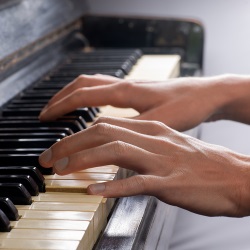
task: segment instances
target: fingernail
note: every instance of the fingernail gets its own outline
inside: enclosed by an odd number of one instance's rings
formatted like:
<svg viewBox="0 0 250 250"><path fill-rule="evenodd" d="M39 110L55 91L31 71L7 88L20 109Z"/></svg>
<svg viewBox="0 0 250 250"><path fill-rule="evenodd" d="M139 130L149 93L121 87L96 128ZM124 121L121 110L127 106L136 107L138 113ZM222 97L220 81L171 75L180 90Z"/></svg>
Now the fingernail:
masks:
<svg viewBox="0 0 250 250"><path fill-rule="evenodd" d="M52 158L52 150L51 149L47 149L47 150L43 152L40 156L40 160L45 163L49 162Z"/></svg>
<svg viewBox="0 0 250 250"><path fill-rule="evenodd" d="M89 187L92 194L97 194L101 193L105 191L105 184L103 183L98 183L100 184L96 184L92 185Z"/></svg>
<svg viewBox="0 0 250 250"><path fill-rule="evenodd" d="M69 162L69 158L68 157L64 157L66 158L63 158L59 160L54 163L54 168L60 172L65 170L67 167Z"/></svg>

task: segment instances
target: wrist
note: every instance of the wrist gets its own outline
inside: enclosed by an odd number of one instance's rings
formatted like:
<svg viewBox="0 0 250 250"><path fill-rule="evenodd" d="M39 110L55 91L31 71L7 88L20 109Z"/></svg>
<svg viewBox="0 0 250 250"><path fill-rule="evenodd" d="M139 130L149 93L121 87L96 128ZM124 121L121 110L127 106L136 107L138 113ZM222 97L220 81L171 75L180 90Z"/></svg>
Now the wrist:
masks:
<svg viewBox="0 0 250 250"><path fill-rule="evenodd" d="M242 155L238 154L234 154L234 156L232 162L237 171L237 173L235 173L234 179L231 181L235 182L234 188L232 190L233 197L235 205L236 211L235 209L235 214L233 214L234 217L238 217L249 216L250 214L250 156Z"/></svg>
<svg viewBox="0 0 250 250"><path fill-rule="evenodd" d="M237 75L229 74L224 75L205 78L205 82L208 90L210 94L209 93L210 102L212 103L214 111L214 118L220 119L224 119L242 121L242 117L238 117L240 114L241 108L246 108L246 104L250 103L250 76Z"/></svg>

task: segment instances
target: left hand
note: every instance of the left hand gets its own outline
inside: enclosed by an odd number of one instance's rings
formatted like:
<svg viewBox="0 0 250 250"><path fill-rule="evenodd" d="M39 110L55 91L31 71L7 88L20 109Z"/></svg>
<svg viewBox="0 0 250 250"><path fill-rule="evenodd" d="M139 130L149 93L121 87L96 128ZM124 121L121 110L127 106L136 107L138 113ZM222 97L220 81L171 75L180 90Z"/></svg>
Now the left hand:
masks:
<svg viewBox="0 0 250 250"><path fill-rule="evenodd" d="M216 215L239 216L250 215L249 174L249 157L237 154L225 148L219 146L208 144L199 140L180 133L159 122L112 118L100 118L94 125L83 131L63 139L44 152L39 158L41 166L48 167L53 167L57 174L63 175L93 167L112 164L135 171L138 175L123 179L89 186L88 193L102 195L106 197L117 197L143 194L152 195L169 204L175 205L197 213L212 216Z"/></svg>

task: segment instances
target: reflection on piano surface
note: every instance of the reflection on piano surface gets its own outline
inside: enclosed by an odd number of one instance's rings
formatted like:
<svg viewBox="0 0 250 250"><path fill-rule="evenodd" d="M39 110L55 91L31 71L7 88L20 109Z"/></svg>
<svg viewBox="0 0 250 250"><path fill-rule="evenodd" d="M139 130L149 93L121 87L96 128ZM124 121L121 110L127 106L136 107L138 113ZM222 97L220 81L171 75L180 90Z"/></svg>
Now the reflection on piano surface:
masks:
<svg viewBox="0 0 250 250"><path fill-rule="evenodd" d="M129 177L130 172L115 166L103 166L64 176L54 175L52 169L44 169L39 166L38 159L39 154L58 140L89 127L97 117L105 115L126 116L134 116L137 111L130 109L119 109L111 107L84 107L72 112L53 122L40 123L37 118L41 109L55 93L80 74L93 74L100 73L128 79L140 79L145 78L155 80L162 80L179 75L180 63L180 56L146 55L139 49L86 49L86 39L79 35L81 24L79 17L83 16L86 10L85 2L80 3L76 1L65 0L66 7L60 7L56 1L37 1L33 10L40 13L42 17L39 24L33 25L40 30L32 31L25 44L23 40L16 43L12 41L5 51L0 49L0 94L1 115L0 120L0 231L0 249L91 249L96 245L95 249L138 249L142 247L157 209L157 200L144 196L124 198L117 201L97 196L86 196L86 189L89 184ZM24 1L15 6L18 15L24 15L27 5L33 5ZM2 9L2 20L0 12L0 22L4 19L11 24L6 15L14 9ZM198 64L192 63L188 69L193 73L200 69ZM54 20L57 16L61 23L51 22L52 15ZM21 22L14 27L16 33L19 27L23 27ZM48 11L46 19L44 13L46 7ZM103 236L98 240L99 234L104 231ZM8 42L5 38L0 37L1 41ZM44 32L44 27L50 31ZM184 62L182 69L186 67ZM108 219L109 223L105 230Z"/></svg>

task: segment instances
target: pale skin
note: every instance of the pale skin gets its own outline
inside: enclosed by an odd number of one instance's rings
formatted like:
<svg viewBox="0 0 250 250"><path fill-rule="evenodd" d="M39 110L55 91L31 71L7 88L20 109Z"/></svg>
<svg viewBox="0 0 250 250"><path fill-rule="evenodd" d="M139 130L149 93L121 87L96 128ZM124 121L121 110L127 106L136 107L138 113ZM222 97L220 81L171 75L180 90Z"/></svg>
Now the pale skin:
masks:
<svg viewBox="0 0 250 250"><path fill-rule="evenodd" d="M89 186L87 193L101 195L108 197L118 197L142 194L152 195L169 204L175 205L203 215L216 216L221 215L238 217L250 215L250 157L236 153L226 148L206 143L178 132L194 127L202 122L223 119L228 119L250 124L250 77L244 76L227 75L207 78L181 78L169 80L165 82L135 82L121 81L116 78L102 75L90 76L81 75L54 96L40 114L40 121L53 120L79 107L86 106L100 106L109 104L118 107L132 107L141 114L133 119L121 119L109 117L100 118L89 128L58 142L40 156L39 160L42 167L53 167L56 173L62 175L88 168L104 165L114 164L135 171L137 175L124 179Z"/></svg>

